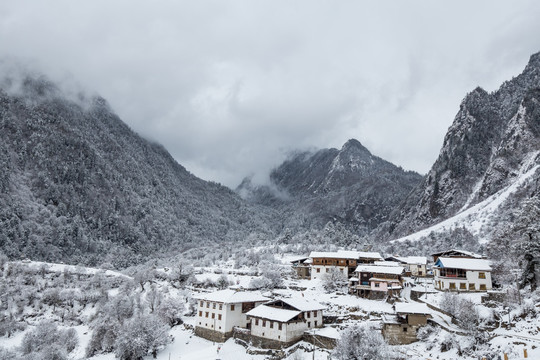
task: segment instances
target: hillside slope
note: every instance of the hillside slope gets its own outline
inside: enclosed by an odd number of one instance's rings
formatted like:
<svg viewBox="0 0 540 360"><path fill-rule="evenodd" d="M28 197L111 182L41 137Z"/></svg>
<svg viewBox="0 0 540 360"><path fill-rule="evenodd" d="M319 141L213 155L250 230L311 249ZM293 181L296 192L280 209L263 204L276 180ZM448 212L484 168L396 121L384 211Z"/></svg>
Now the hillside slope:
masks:
<svg viewBox="0 0 540 360"><path fill-rule="evenodd" d="M360 234L365 234L387 220L390 213L422 179L419 174L404 170L372 154L357 140L352 139L345 143L341 149L324 149L313 152L301 152L295 154L270 173L270 185L254 187L247 178L237 189L242 196L254 203L269 206L279 210L287 216L282 220L289 228L297 228L299 224L310 224L315 227L320 227L330 221L336 221L346 225Z"/></svg>
<svg viewBox="0 0 540 360"><path fill-rule="evenodd" d="M104 99L98 97L70 100L50 81L37 77L26 77L19 83L14 79L7 77L1 83L0 100L0 249L12 258L29 257L36 260L61 261L91 265L109 262L118 267L128 266L155 255L177 253L190 248L230 241L240 241L254 232L264 236L274 233L272 211L248 204L226 187L199 179L177 163L163 147L145 140L128 128L113 112Z"/></svg>
<svg viewBox="0 0 540 360"><path fill-rule="evenodd" d="M496 92L488 93L479 87L465 97L452 125L448 131L438 158L424 180L392 215L391 221L385 224L380 234L384 237L397 238L431 226L462 213L487 200L492 200L509 189L516 188L502 200L495 202L498 206L491 206L489 212L483 211L478 216L486 221L492 218L509 216L513 208L503 203L518 203L525 197L538 196L539 172L534 170L540 162L540 53L532 56L522 74L504 83ZM521 183L524 174L528 174L527 181ZM470 228L478 230L477 225ZM520 187L512 186L519 183Z"/></svg>

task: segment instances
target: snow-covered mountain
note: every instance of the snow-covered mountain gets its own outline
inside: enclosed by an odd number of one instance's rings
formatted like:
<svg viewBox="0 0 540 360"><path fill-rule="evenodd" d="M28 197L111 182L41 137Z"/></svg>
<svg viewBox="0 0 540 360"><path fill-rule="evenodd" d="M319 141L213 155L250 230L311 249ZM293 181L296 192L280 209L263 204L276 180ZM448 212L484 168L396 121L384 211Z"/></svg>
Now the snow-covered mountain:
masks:
<svg viewBox="0 0 540 360"><path fill-rule="evenodd" d="M119 267L129 266L153 256L164 256L203 246L241 241L251 234L272 237L276 222L270 209L248 204L232 191L224 186L197 178L176 162L162 146L143 139L126 126L114 113L104 99L80 94L79 98L70 98L54 84L44 78L32 76L11 77L8 73L5 78L0 78L0 198L0 251L15 259L28 257L34 260L61 261L91 265L107 262Z"/></svg>
<svg viewBox="0 0 540 360"><path fill-rule="evenodd" d="M486 227L494 228L497 219L505 218L518 207L523 198L539 195L540 165L540 53L532 56L523 73L502 85L497 91L490 94L479 87L467 95L463 101L452 125L448 131L438 158L424 180L392 215L392 220L383 226L384 230L379 233L394 239L424 229L422 232L406 238L418 238L432 231L446 231L451 228L463 226L475 233L485 232Z"/></svg>
<svg viewBox="0 0 540 360"><path fill-rule="evenodd" d="M297 228L299 223L309 223L320 226L330 221L336 221L354 228L359 234L364 234L388 219L390 213L422 179L421 175L414 172L404 170L372 154L359 141L352 139L345 143L341 149L324 149L313 152L300 152L293 155L270 173L270 185L254 186L249 179L245 179L237 189L240 194L251 202L276 208L286 215L283 220L288 228Z"/></svg>

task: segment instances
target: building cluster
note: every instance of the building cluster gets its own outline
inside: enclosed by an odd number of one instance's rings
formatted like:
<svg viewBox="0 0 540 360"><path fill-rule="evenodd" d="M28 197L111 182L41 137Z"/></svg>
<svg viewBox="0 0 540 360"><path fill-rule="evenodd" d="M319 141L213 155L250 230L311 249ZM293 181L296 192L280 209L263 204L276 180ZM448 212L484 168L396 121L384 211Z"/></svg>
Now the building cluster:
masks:
<svg viewBox="0 0 540 360"><path fill-rule="evenodd" d="M461 292L486 291L492 289L490 261L480 255L465 251L453 249L433 254L434 262L430 267L426 257L418 256L391 256L384 258L377 252L343 251L329 252L313 252L308 256L295 259L291 261L298 277L304 279L320 279L327 273L338 272L348 279L349 293L370 299L398 299L404 286L404 277L432 277L435 290ZM270 299L254 291L239 291L228 289L198 296L198 302L195 331L197 335L214 341L222 342L233 336L242 338L257 346L265 348L284 348L302 339L305 333L323 326L323 315L324 307L315 301L302 298L286 298ZM426 325L431 313L425 304L415 303L402 303L394 301L395 313L384 317L382 332L391 344L404 344L416 341L416 332L419 327Z"/></svg>
<svg viewBox="0 0 540 360"><path fill-rule="evenodd" d="M196 335L213 341L222 342L234 335L236 330L243 337L247 336L250 342L266 348L279 348L288 346L300 340L305 332L314 328L323 327L323 306L316 302L303 299L284 298L271 300L257 292L226 289L196 297L198 302L195 331Z"/></svg>

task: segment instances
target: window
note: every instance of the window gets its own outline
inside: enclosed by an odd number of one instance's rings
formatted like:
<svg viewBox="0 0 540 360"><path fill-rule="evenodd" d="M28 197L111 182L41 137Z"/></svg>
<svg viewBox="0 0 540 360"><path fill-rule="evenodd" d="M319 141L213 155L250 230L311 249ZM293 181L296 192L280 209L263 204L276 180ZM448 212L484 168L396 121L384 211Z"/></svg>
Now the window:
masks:
<svg viewBox="0 0 540 360"><path fill-rule="evenodd" d="M317 327L318 323L318 322L316 319L314 322L314 326Z"/></svg>
<svg viewBox="0 0 540 360"><path fill-rule="evenodd" d="M404 327L403 330L403 332L407 332L407 327Z"/></svg>
<svg viewBox="0 0 540 360"><path fill-rule="evenodd" d="M486 277L485 272L479 272L478 277L480 279L485 279Z"/></svg>
<svg viewBox="0 0 540 360"><path fill-rule="evenodd" d="M255 319L255 325L258 326L259 324L259 320L257 319Z"/></svg>
<svg viewBox="0 0 540 360"><path fill-rule="evenodd" d="M474 291L475 289L475 284L471 283L469 285L469 290Z"/></svg>
<svg viewBox="0 0 540 360"><path fill-rule="evenodd" d="M282 323L278 323L278 330L280 330L281 332L282 328Z"/></svg>
<svg viewBox="0 0 540 360"><path fill-rule="evenodd" d="M208 316L209 312L205 312L205 317L208 318Z"/></svg>
<svg viewBox="0 0 540 360"><path fill-rule="evenodd" d="M307 316L307 318L310 318L310 312L306 312Z"/></svg>
<svg viewBox="0 0 540 360"><path fill-rule="evenodd" d="M201 322L199 322L199 325L201 325Z"/></svg>
<svg viewBox="0 0 540 360"><path fill-rule="evenodd" d="M466 283L460 283L460 290L466 290Z"/></svg>
<svg viewBox="0 0 540 360"><path fill-rule="evenodd" d="M235 306L233 303L231 306L231 311L234 311L235 310Z"/></svg>
<svg viewBox="0 0 540 360"><path fill-rule="evenodd" d="M314 313L314 317L317 317L317 310L315 310Z"/></svg>
<svg viewBox="0 0 540 360"><path fill-rule="evenodd" d="M219 310L222 310L223 304L219 304Z"/></svg>
<svg viewBox="0 0 540 360"><path fill-rule="evenodd" d="M202 311L199 311L199 317L202 317Z"/></svg>
<svg viewBox="0 0 540 360"><path fill-rule="evenodd" d="M211 316L212 319L215 319L215 313L212 313Z"/></svg>
<svg viewBox="0 0 540 360"><path fill-rule="evenodd" d="M450 282L449 285L449 289L451 290L455 290L456 288L456 284L454 282Z"/></svg>
<svg viewBox="0 0 540 360"><path fill-rule="evenodd" d="M208 308L210 307L210 303L208 301L206 304L207 309Z"/></svg>
<svg viewBox="0 0 540 360"><path fill-rule="evenodd" d="M376 283L373 285L377 288L381 287L380 286L380 283Z"/></svg>
<svg viewBox="0 0 540 360"><path fill-rule="evenodd" d="M320 270L320 268L315 269L318 270L315 272L320 273L321 268Z"/></svg>
<svg viewBox="0 0 540 360"><path fill-rule="evenodd" d="M203 307L204 306L204 302L202 301L200 301L200 307Z"/></svg>
<svg viewBox="0 0 540 360"><path fill-rule="evenodd" d="M326 268L326 272L329 272L330 269L328 268Z"/></svg>
<svg viewBox="0 0 540 360"><path fill-rule="evenodd" d="M266 326L266 322L264 319L262 322L262 327L265 327Z"/></svg>
<svg viewBox="0 0 540 360"><path fill-rule="evenodd" d="M486 288L486 284L480 284L480 290L484 290L485 292Z"/></svg>
<svg viewBox="0 0 540 360"><path fill-rule="evenodd" d="M220 314L218 314L218 320L222 320L222 315Z"/></svg>
<svg viewBox="0 0 540 360"><path fill-rule="evenodd" d="M273 322L271 321L269 321L269 326L272 330L273 326Z"/></svg>
<svg viewBox="0 0 540 360"><path fill-rule="evenodd" d="M308 324L308 328L311 327L311 322L306 323Z"/></svg>
<svg viewBox="0 0 540 360"><path fill-rule="evenodd" d="M216 303L211 304L213 305L213 309L216 309Z"/></svg>

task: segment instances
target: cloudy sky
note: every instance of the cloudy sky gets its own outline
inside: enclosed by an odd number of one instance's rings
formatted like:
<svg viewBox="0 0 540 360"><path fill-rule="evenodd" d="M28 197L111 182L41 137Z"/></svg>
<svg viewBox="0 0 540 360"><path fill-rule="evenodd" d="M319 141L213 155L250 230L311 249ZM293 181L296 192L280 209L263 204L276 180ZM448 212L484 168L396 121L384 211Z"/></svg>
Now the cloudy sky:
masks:
<svg viewBox="0 0 540 360"><path fill-rule="evenodd" d="M465 94L477 86L493 91L504 81L521 72L532 53L540 51L540 1L354 1L260 1L254 0L232 1L118 1L33 1L8 0L0 2L0 57L21 59L57 80L70 79L106 98L120 117L143 136L162 143L178 161L199 177L235 187L245 175L254 174L259 181L293 149L340 147L348 138L356 138L375 154L405 168L426 173L437 156L444 136Z"/></svg>

